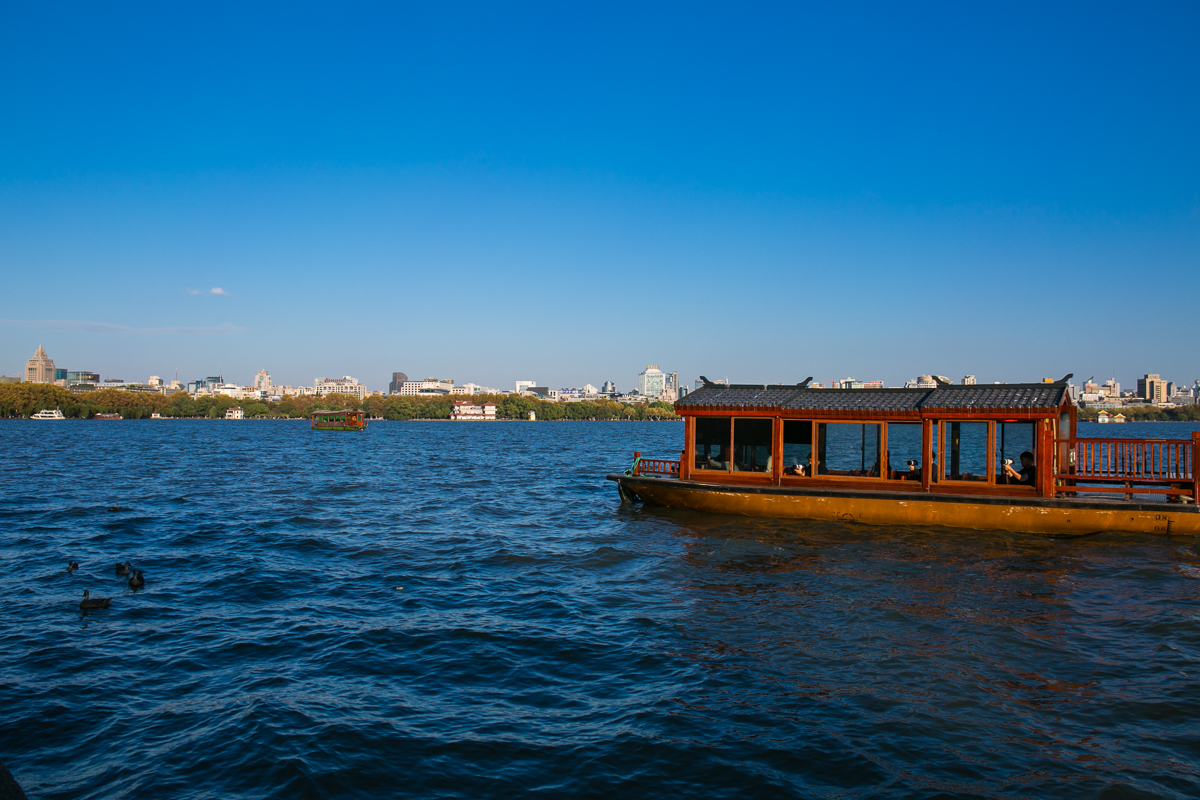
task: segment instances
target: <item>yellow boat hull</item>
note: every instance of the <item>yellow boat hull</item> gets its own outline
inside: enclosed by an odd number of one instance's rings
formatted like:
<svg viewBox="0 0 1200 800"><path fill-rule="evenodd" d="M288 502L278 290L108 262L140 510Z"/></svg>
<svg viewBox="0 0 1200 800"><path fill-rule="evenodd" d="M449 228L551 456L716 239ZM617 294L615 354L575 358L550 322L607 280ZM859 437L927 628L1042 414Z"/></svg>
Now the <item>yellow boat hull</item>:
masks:
<svg viewBox="0 0 1200 800"><path fill-rule="evenodd" d="M1073 536L1111 531L1179 535L1200 535L1200 514L1195 506L1106 500L977 497L966 495L804 489L770 486L752 487L711 484L689 481L610 475L609 479L617 481L624 495L655 505L706 512L776 518L824 520L881 525L939 526Z"/></svg>

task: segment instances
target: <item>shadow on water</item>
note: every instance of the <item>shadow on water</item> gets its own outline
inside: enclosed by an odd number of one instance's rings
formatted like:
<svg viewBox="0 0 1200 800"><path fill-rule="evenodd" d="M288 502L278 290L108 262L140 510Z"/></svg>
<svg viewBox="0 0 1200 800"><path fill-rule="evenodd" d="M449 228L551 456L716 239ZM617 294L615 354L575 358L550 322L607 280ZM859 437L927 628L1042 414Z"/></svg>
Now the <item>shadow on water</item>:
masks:
<svg viewBox="0 0 1200 800"><path fill-rule="evenodd" d="M621 506L604 473L624 468L632 451L677 453L678 425L383 423L360 435L315 437L296 424L171 422L104 426L45 428L0 423L0 447L32 456L0 467L10 493L0 534L0 558L37 577L4 595L10 624L0 626L0 753L32 797L108 799L150 794L175 797L582 796L589 797L1198 796L1200 757L1192 731L1200 706L1200 559L1192 541L1106 534L1082 539L1053 539L1022 534L753 519ZM111 569L125 559L148 572L147 588L133 592ZM137 499L136 517L94 512L115 497ZM113 596L111 609L80 616L79 595ZM73 457L80 451L105 453L96 464Z"/></svg>

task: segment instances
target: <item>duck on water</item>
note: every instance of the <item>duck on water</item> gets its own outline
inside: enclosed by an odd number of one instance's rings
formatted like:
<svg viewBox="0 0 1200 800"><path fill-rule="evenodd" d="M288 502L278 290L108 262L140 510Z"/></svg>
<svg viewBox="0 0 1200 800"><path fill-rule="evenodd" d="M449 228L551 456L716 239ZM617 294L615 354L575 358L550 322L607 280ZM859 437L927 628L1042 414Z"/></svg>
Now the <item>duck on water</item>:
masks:
<svg viewBox="0 0 1200 800"><path fill-rule="evenodd" d="M87 611L85 610L105 609L110 607L111 598L90 598L90 594L88 590L84 590L83 597L79 605L80 610Z"/></svg>

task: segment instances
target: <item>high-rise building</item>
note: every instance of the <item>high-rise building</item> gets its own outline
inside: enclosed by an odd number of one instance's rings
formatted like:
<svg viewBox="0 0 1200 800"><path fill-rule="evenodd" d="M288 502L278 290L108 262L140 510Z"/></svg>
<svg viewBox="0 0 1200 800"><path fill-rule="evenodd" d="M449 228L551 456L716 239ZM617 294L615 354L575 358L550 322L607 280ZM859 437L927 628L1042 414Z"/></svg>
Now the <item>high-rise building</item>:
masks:
<svg viewBox="0 0 1200 800"><path fill-rule="evenodd" d="M664 393L666 381L666 375L655 365L649 365L638 377L638 394L653 399L660 399Z"/></svg>
<svg viewBox="0 0 1200 800"><path fill-rule="evenodd" d="M187 386L187 393L194 395L203 392L211 393L226 383L222 375L217 376L209 376L203 379L189 382Z"/></svg>
<svg viewBox="0 0 1200 800"><path fill-rule="evenodd" d="M269 393L272 383L271 376L267 370L259 370L256 374L253 384L254 389L262 393Z"/></svg>
<svg viewBox="0 0 1200 800"><path fill-rule="evenodd" d="M938 384L934 377L930 375L921 375L913 380L905 381L904 388L936 389Z"/></svg>
<svg viewBox="0 0 1200 800"><path fill-rule="evenodd" d="M24 374L24 381L35 383L53 383L55 379L55 368L54 364L40 343L38 348L33 357L27 361Z"/></svg>
<svg viewBox="0 0 1200 800"><path fill-rule="evenodd" d="M515 382L515 392L518 394L529 392L531 388L536 385L536 381L523 381L519 380Z"/></svg>
<svg viewBox="0 0 1200 800"><path fill-rule="evenodd" d="M338 394L351 394L356 396L360 399L365 398L366 388L355 379L349 376L344 376L343 378L333 379L321 377L316 378L314 382L314 390L317 395Z"/></svg>
<svg viewBox="0 0 1200 800"><path fill-rule="evenodd" d="M391 381L389 384L388 393L395 395L401 394L401 391L404 384L410 380L404 372L393 372Z"/></svg>
<svg viewBox="0 0 1200 800"><path fill-rule="evenodd" d="M454 379L439 379L435 377L429 377L419 381L406 381L401 386L399 394L406 396L429 395L446 395L454 393L455 385Z"/></svg>
<svg viewBox="0 0 1200 800"><path fill-rule="evenodd" d="M610 380L606 380L602 385L600 394L609 395L615 394L617 390L614 383Z"/></svg>
<svg viewBox="0 0 1200 800"><path fill-rule="evenodd" d="M1167 382L1162 380L1159 374L1148 373L1137 381L1137 396L1142 399L1151 402L1157 403L1166 402L1167 392Z"/></svg>
<svg viewBox="0 0 1200 800"><path fill-rule="evenodd" d="M966 375L962 380L962 385L976 385L977 383L975 375Z"/></svg>
<svg viewBox="0 0 1200 800"><path fill-rule="evenodd" d="M679 384L677 371L669 373L665 373L664 388L661 399L667 402L674 402L679 399Z"/></svg>

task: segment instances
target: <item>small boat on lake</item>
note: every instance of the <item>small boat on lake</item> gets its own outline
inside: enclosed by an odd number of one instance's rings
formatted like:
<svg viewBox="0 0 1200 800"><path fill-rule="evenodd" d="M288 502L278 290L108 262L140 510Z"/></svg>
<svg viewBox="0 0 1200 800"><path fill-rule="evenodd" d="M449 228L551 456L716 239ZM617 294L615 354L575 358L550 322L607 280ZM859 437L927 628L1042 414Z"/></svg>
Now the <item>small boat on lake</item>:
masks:
<svg viewBox="0 0 1200 800"><path fill-rule="evenodd" d="M62 420L66 418L59 409L50 410L48 409L44 409L30 416L31 419L40 420Z"/></svg>
<svg viewBox="0 0 1200 800"><path fill-rule="evenodd" d="M356 431L362 431L366 429L365 411L341 410L339 411L316 411L312 413L311 430Z"/></svg>
<svg viewBox="0 0 1200 800"><path fill-rule="evenodd" d="M118 413L98 413L94 415L93 419L105 421L122 420L122 416Z"/></svg>
<svg viewBox="0 0 1200 800"><path fill-rule="evenodd" d="M957 386L939 380L933 389L825 389L809 386L810 379L796 385L722 385L704 380L704 386L675 403L675 412L685 418L685 436L680 460L636 458L625 474L612 475L623 501L717 513L890 525L931 525L1069 535L1113 531L1200 535L1200 432L1183 439L1078 438L1076 409L1069 399L1067 377L1055 382Z"/></svg>

